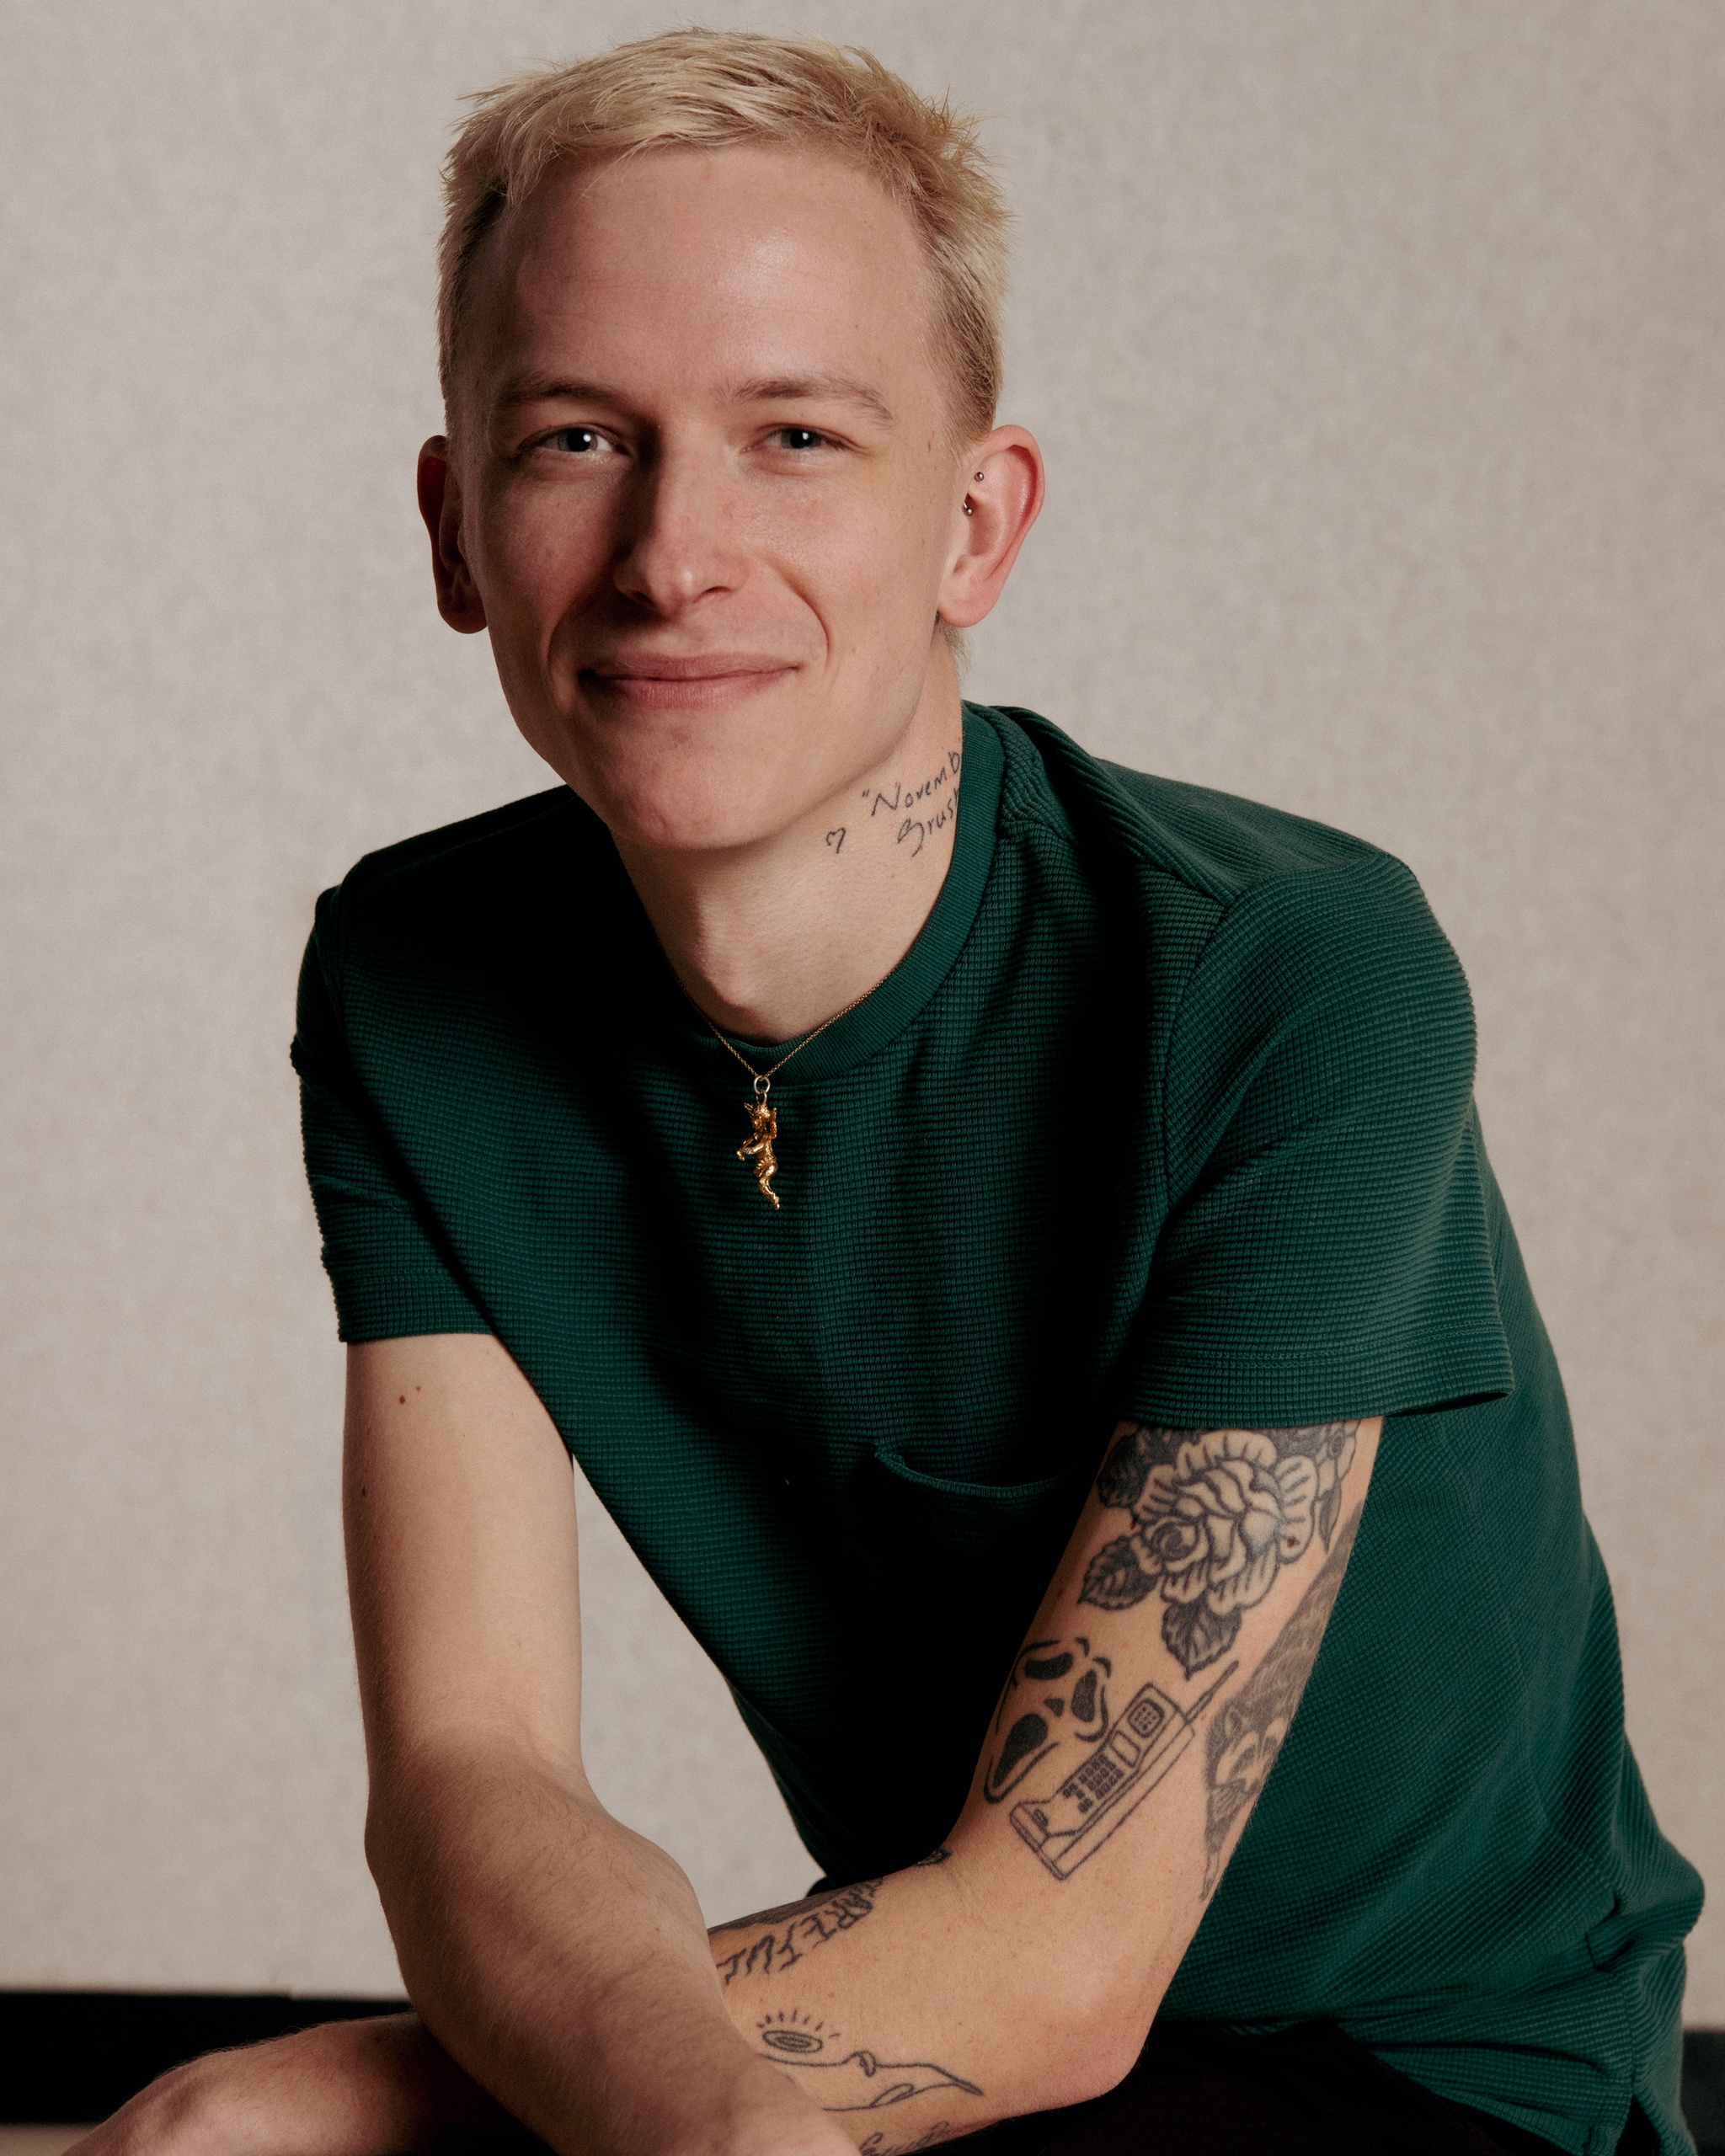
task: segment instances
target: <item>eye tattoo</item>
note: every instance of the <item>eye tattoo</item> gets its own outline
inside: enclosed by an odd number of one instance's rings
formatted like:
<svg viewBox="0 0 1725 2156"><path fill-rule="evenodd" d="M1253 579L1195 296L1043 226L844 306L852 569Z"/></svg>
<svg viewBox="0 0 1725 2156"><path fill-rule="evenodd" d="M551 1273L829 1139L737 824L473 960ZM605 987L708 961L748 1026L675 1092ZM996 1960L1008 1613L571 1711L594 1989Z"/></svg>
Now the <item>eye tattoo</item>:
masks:
<svg viewBox="0 0 1725 2156"><path fill-rule="evenodd" d="M944 2067L930 2061L901 2061L883 2058L875 2050L846 2041L842 2031L828 2029L825 2022L793 2011L766 2017L757 2025L761 2056L786 2072L822 2109L830 2111L879 2111L932 2092L981 2096L981 2088Z"/></svg>

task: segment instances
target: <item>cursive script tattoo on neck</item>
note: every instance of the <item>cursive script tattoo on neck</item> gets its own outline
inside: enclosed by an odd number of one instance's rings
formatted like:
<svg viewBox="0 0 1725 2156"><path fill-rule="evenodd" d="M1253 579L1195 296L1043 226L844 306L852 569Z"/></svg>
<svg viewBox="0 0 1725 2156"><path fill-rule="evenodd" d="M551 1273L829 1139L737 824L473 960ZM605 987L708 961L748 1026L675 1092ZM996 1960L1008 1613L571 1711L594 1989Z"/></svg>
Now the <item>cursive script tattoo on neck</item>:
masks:
<svg viewBox="0 0 1725 2156"><path fill-rule="evenodd" d="M861 815L869 829L890 830L894 846L908 848L911 858L919 854L930 837L955 822L962 765L962 749L949 749L939 767L925 776L895 781L890 790L868 786L860 790ZM850 828L841 824L825 831L824 846L836 857L842 854Z"/></svg>

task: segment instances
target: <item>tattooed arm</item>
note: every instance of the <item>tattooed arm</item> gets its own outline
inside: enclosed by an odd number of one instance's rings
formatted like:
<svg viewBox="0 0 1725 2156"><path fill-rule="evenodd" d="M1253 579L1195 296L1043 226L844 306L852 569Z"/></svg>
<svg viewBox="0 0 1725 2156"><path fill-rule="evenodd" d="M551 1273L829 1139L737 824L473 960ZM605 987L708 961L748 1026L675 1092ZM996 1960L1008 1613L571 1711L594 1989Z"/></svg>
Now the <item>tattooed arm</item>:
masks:
<svg viewBox="0 0 1725 2156"><path fill-rule="evenodd" d="M721 1927L711 1950L734 2024L755 2050L834 2116L867 2156L901 2156L1004 2116L1081 2100L1111 2087L1132 2063L1289 1729L1342 1582L1381 1428L1375 1418L1292 1428L1196 1432L1122 1423L991 1722L965 1809L944 1847L919 1867Z"/></svg>

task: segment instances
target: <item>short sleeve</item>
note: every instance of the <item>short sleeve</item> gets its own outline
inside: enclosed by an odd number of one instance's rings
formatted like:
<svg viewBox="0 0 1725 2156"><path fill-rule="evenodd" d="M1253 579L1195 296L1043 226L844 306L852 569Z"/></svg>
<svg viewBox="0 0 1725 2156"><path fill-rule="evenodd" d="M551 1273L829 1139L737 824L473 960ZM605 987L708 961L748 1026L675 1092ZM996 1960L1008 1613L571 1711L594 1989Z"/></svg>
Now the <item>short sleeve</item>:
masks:
<svg viewBox="0 0 1725 2156"><path fill-rule="evenodd" d="M1348 864L1274 878L1251 888L1223 912L1183 995L1169 1043L1164 1127L1171 1208L1158 1241L1124 1412L1176 1427L1284 1426L1353 1416L1434 1409L1500 1396L1514 1389L1513 1366L1498 1303L1482 1153L1472 1098L1475 1024L1464 975L1410 872L1391 857L1374 854Z"/></svg>
<svg viewBox="0 0 1725 2156"><path fill-rule="evenodd" d="M491 1327L445 1251L382 1118L359 1078L341 1016L339 989L340 945L339 892L323 893L301 972L291 1059L300 1080L306 1168L323 1240L323 1260L334 1293L339 1338L349 1342L435 1333L489 1331Z"/></svg>

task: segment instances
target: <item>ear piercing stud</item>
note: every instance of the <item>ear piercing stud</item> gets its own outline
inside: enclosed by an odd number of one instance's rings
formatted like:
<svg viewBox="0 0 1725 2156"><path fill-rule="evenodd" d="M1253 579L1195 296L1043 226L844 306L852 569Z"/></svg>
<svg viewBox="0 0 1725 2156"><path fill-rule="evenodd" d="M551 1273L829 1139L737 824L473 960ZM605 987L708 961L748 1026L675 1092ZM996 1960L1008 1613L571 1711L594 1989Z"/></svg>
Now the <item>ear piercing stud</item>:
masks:
<svg viewBox="0 0 1725 2156"><path fill-rule="evenodd" d="M964 512L967 516L974 515L974 505L968 499L964 504ZM973 475L976 481L982 481L985 476L984 472L979 471Z"/></svg>

